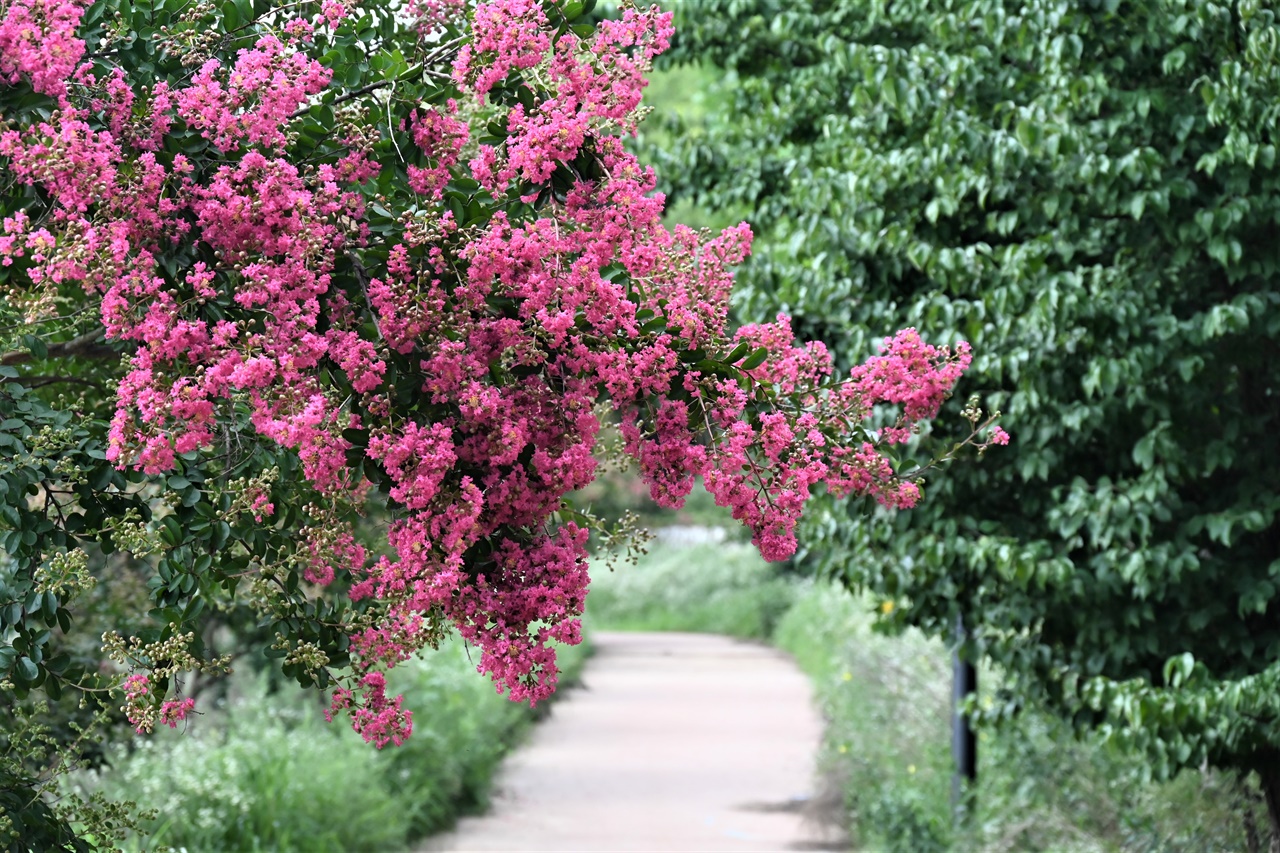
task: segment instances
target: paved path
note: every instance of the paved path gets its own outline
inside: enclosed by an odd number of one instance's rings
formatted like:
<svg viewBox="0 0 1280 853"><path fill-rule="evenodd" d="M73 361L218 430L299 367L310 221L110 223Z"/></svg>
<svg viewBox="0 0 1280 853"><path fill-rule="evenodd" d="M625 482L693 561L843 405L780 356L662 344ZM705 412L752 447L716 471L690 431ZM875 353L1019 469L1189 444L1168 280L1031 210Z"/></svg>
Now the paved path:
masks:
<svg viewBox="0 0 1280 853"><path fill-rule="evenodd" d="M822 842L822 829L803 818L801 809L813 786L813 762L821 734L821 720L811 704L809 683L787 656L764 646L706 634L592 633L596 653L587 662L582 685L557 701L549 718L534 728L530 741L509 758L498 775L491 813L461 821L455 832L430 840L426 851L765 851L842 849Z"/></svg>

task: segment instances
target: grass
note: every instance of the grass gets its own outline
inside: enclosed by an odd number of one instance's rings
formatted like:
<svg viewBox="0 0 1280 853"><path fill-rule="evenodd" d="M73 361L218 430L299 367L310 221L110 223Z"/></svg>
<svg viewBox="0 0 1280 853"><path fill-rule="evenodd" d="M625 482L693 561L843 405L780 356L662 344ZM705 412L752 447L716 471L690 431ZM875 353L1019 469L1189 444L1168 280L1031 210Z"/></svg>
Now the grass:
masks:
<svg viewBox="0 0 1280 853"><path fill-rule="evenodd" d="M745 638L768 638L774 625L790 605L794 581L762 561L752 545L731 541L681 545L657 540L637 566L623 565L612 571L596 569L587 600L586 623L590 629L688 631L725 634Z"/></svg>
<svg viewBox="0 0 1280 853"><path fill-rule="evenodd" d="M749 545L732 541L686 544L660 539L638 566L598 572L586 605L589 628L698 631L769 640L791 653L811 679L828 724L819 759L821 774L834 791L835 811L858 849L877 851L1002 851L1179 853L1247 849L1241 815L1249 810L1265 826L1253 793L1225 774L1188 772L1163 785L1144 781L1142 761L1075 738L1051 716L1029 710L1007 729L980 733L977 809L967 829L955 831L950 813L950 664L945 647L914 632L890 637L875 630L875 603L828 584L802 580L762 561ZM378 752L339 722L325 724L317 697L290 693L268 696L264 682L249 677L237 682L236 698L194 722L185 733L164 731L115 752L110 772L86 783L113 798L131 799L160 813L145 844L203 851L396 851L485 805L494 769L538 714L496 695L488 680L477 674L464 646L456 642L393 671L393 687L414 711L414 733L405 745ZM585 656L582 647L562 651L566 682L574 680ZM983 672L984 692L998 686L998 674Z"/></svg>
<svg viewBox="0 0 1280 853"><path fill-rule="evenodd" d="M116 754L113 771L103 776L103 790L113 798L128 799L159 812L146 843L192 850L278 850L351 851L391 850L403 845L408 835L409 817L388 776L388 761L336 727L326 726L317 709L279 708L259 691L230 706L216 726L197 725L184 735L168 732L136 740L131 751Z"/></svg>
<svg viewBox="0 0 1280 853"><path fill-rule="evenodd" d="M481 811L487 806L491 780L496 767L532 723L547 713L549 703L532 710L496 694L490 679L476 673L472 659L460 642L456 642L419 662L390 686L404 694L406 707L416 708L414 735L398 749L388 750L393 780L412 805L410 837L421 837L451 826L458 815ZM589 641L576 647L559 647L560 690L575 684L589 652Z"/></svg>
<svg viewBox="0 0 1280 853"><path fill-rule="evenodd" d="M405 705L414 711L414 733L402 747L375 750L340 721L325 722L317 695L285 691L269 696L264 679L248 677L236 681L236 697L179 732L166 730L133 740L116 751L106 773L79 779L83 786L158 812L146 839L132 839L132 850L162 846L194 851L304 851L314 853L404 850L419 837L447 828L460 815L484 808L494 770L539 713L497 695L488 679L476 673L465 646L455 641L422 659L408 662L392 672L391 688L405 694ZM576 679L586 655L583 647L560 650L564 684Z"/></svg>

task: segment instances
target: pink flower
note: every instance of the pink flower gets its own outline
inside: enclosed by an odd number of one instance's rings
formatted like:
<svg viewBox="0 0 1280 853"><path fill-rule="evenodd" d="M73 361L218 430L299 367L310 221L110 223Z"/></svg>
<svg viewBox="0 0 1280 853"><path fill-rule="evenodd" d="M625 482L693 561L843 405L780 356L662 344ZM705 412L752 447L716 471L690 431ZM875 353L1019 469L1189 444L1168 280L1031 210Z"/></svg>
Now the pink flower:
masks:
<svg viewBox="0 0 1280 853"><path fill-rule="evenodd" d="M85 0L16 0L8 5L0 24L0 80L11 85L25 76L36 92L53 96L65 105L66 83L77 67L84 53L85 45L76 35L84 9L90 4Z"/></svg>
<svg viewBox="0 0 1280 853"><path fill-rule="evenodd" d="M125 679L123 686L124 693L128 699L136 699L148 694L150 690L149 676L142 674L132 674Z"/></svg>
<svg viewBox="0 0 1280 853"><path fill-rule="evenodd" d="M329 82L331 71L301 52L295 52L273 35L260 37L252 49L240 49L233 69L223 69L215 59L208 60L197 72L190 87L177 93L178 114L193 128L212 140L215 147L224 152L235 150L245 143L277 150L287 141L282 128L308 97L321 91ZM326 3L326 15L342 13L341 3Z"/></svg>
<svg viewBox="0 0 1280 853"><path fill-rule="evenodd" d="M536 0L496 0L477 5L473 14L472 42L462 48L454 65L454 76L460 83L469 80L477 94L485 95L514 68L530 68L539 63L551 45L545 12Z"/></svg>
<svg viewBox="0 0 1280 853"><path fill-rule="evenodd" d="M194 698L189 697L181 700L170 700L163 703L160 708L160 721L166 724L171 728L176 728L178 723L186 718L187 714L194 708L195 702Z"/></svg>
<svg viewBox="0 0 1280 853"><path fill-rule="evenodd" d="M326 0L322 5L321 13L330 26L336 27L339 23L347 17L347 10L344 5L336 0Z"/></svg>

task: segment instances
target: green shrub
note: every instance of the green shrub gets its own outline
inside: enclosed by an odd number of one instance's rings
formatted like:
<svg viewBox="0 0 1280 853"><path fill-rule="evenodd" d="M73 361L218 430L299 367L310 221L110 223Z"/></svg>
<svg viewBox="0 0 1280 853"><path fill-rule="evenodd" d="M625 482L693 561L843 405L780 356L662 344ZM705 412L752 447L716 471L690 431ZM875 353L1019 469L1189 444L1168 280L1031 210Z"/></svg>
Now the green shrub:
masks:
<svg viewBox="0 0 1280 853"><path fill-rule="evenodd" d="M585 613L591 627L630 630L689 631L726 634L739 637L765 639L771 635L774 625L790 605L794 581L761 559L754 546L733 542L681 544L657 541L635 566L624 565L612 570L596 567Z"/></svg>
<svg viewBox="0 0 1280 853"><path fill-rule="evenodd" d="M382 851L403 846L409 829L409 805L388 777L386 756L379 754L344 726L326 724L318 706L281 708L278 696L269 698L259 683L246 694L183 732L160 731L116 750L111 769L100 778L103 791L113 798L132 800L159 813L146 844L209 851L305 850L312 851Z"/></svg>
<svg viewBox="0 0 1280 853"><path fill-rule="evenodd" d="M1167 783L1150 783L1141 757L1124 754L1092 737L1077 741L1069 725L1040 710L1026 707L1000 728L980 731L976 815L964 832L953 831L950 801L950 655L943 645L912 630L895 637L874 631L876 603L824 582L798 588L793 606L779 622L774 638L812 678L828 725L820 760L821 770L844 791L844 804L853 835L860 844L877 851L981 850L985 851L1195 851L1247 849L1243 819L1265 826L1256 788L1242 785L1233 773L1186 770ZM998 673L983 671L979 704L991 707L1004 682Z"/></svg>
<svg viewBox="0 0 1280 853"><path fill-rule="evenodd" d="M399 668L391 687L405 694L405 706L415 709L413 735L402 746L384 751L394 785L409 804L411 836L420 837L449 827L458 815L479 811L487 806L491 779L499 763L545 706L532 710L497 694L491 682L476 673L471 652L460 642L453 642L425 659L412 661ZM562 670L560 689L577 680L587 654L587 645L558 648L558 658Z"/></svg>
<svg viewBox="0 0 1280 853"><path fill-rule="evenodd" d="M821 762L822 769L844 788L854 836L888 849L919 850L935 849L949 822L950 759L948 733L950 678L945 652L938 643L911 632L895 638L873 632L869 603L829 584L807 584L776 628L775 643L792 654L813 680L818 698L828 721Z"/></svg>
<svg viewBox="0 0 1280 853"><path fill-rule="evenodd" d="M1164 784L1150 782L1143 757L1120 751L1092 736L1076 741L1069 726L1049 713L1023 712L1012 724L983 738L980 749L979 834L982 849L994 851L1131 851L1135 853L1189 853L1247 850L1245 823L1265 828L1267 820L1255 782L1245 785L1238 774L1214 770L1185 770Z"/></svg>
<svg viewBox="0 0 1280 853"><path fill-rule="evenodd" d="M892 520L851 521L842 506L811 507L800 527L800 564L842 575L851 586L913 601L901 618L946 640L962 615L973 640L971 654L999 665L1017 705L1036 706L1147 754L1146 768L1160 779L1203 764L1258 773L1273 793L1272 829L1280 839L1280 588L1280 456L1273 451L1280 422L1278 389L1280 162L1275 145L1280 122L1280 20L1273 3L1182 0L991 0L787 3L776 0L685 0L675 5L678 37L669 58L722 72L720 91L707 99L700 132L675 136L669 151L653 153L665 189L712 210L739 209L757 231L751 258L736 274L735 305L743 322L789 314L799 335L823 340L843 366L861 361L894 329L914 325L932 342L970 341L976 358L936 425L939 435L956 430L970 393L1001 410L1013 444L975 464L930 480L921 506Z"/></svg>
<svg viewBox="0 0 1280 853"><path fill-rule="evenodd" d="M108 771L79 779L82 785L159 812L145 844L149 850L160 844L197 851L291 851L349 853L405 849L411 840L448 827L458 815L484 807L492 775L501 759L539 713L495 693L492 683L477 673L467 648L456 639L427 657L406 662L392 672L389 690L405 693L405 705L414 711L414 733L403 746L378 751L340 721L326 722L316 698L296 694L292 701L268 692L264 678L237 679L232 685L237 697L192 722L184 732L162 731L138 738L114 751ZM585 648L560 649L563 685L575 680L585 659Z"/></svg>

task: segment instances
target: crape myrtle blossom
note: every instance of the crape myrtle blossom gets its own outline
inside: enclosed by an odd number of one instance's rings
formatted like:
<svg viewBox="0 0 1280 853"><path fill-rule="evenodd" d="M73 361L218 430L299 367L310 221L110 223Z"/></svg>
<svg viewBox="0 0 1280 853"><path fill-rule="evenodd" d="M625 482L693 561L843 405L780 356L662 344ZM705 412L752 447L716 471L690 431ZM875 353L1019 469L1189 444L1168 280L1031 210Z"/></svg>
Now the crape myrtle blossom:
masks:
<svg viewBox="0 0 1280 853"><path fill-rule="evenodd" d="M386 86L384 140L366 122L350 121L302 158L293 123L317 96L357 97L381 84L348 91L309 49L322 30L348 27L352 4L312 4L304 27L285 14L237 41L236 51L194 63L191 75L142 86L118 69L81 65L80 2L0 2L0 82L23 82L51 98L52 116L4 126L0 146L10 177L47 197L50 211L38 225L22 211L4 213L0 263L22 269L32 287L76 288L96 300L105 334L127 353L107 455L119 466L163 475L185 454L213 454L229 421L242 415L261 437L296 452L314 500L304 511L292 564L318 594L332 584L357 605L347 631L354 671L341 675L330 707L378 747L410 736L412 713L386 694L385 671L436 640L443 619L480 650L479 665L511 699L537 702L554 691L558 674L552 642L577 643L587 588L587 526L564 515L567 495L593 481L602 400L607 400L655 501L679 507L698 478L746 526L766 559L784 559L796 550L794 526L814 490L873 495L887 506L909 508L921 495L916 484L899 476L886 452L934 416L971 359L967 345L936 349L910 329L888 339L882 353L840 378L821 343L797 344L787 318L728 332L731 269L749 254L752 233L744 224L712 237L681 227L665 229L654 174L624 149L618 135L633 131L645 73L672 36L670 13L629 8L588 34L569 26L559 2L418 3L415 26L438 62L435 100L413 100ZM341 506L358 506L376 482L389 504L385 549L368 552ZM173 726L191 710L190 700L141 701L155 686L138 674L125 683L127 701ZM244 499L261 524L276 523L278 500L265 488ZM175 153L174 134L208 140L203 153ZM897 407L897 419L872 430L881 403ZM997 427L986 443L1009 440ZM435 36L461 31L454 45Z"/></svg>
<svg viewBox="0 0 1280 853"><path fill-rule="evenodd" d="M10 85L23 81L28 82L36 92L53 96L62 104L67 92L67 82L74 72L84 54L84 43L75 34L87 2L67 2L63 0L20 0L10 3L0 24L0 81Z"/></svg>

